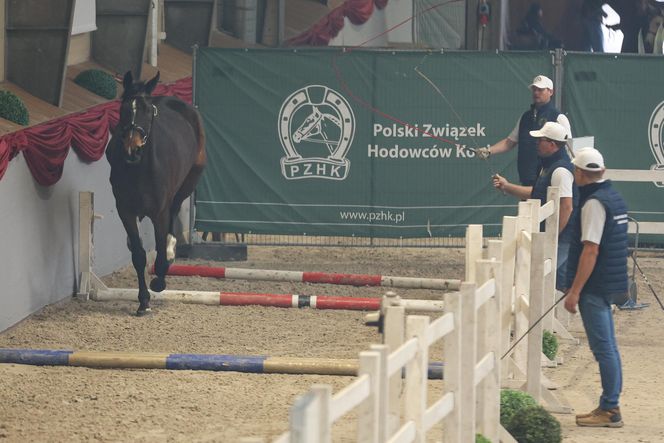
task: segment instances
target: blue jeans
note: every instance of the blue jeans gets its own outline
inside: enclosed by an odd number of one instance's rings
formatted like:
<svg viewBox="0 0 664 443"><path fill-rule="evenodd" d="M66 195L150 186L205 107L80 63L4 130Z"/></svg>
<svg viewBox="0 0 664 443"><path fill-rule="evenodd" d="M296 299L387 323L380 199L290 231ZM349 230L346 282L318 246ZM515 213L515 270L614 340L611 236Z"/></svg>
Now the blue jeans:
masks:
<svg viewBox="0 0 664 443"><path fill-rule="evenodd" d="M599 404L600 409L608 410L619 406L619 398L622 388L622 372L620 355L617 346L610 303L602 296L582 291L579 302L579 308L590 348L599 365L602 388Z"/></svg>
<svg viewBox="0 0 664 443"><path fill-rule="evenodd" d="M570 242L566 241L559 241L558 245L557 256L556 284L556 289L560 290L562 291L570 286L567 281L567 263L569 254L570 246Z"/></svg>

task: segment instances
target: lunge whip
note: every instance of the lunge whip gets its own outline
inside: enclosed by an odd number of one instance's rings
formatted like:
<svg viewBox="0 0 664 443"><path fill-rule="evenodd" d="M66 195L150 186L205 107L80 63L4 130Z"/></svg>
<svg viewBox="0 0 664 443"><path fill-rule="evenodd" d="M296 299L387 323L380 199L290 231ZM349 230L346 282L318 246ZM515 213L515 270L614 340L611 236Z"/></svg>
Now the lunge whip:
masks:
<svg viewBox="0 0 664 443"><path fill-rule="evenodd" d="M636 267L640 273L642 277L651 291L653 295L662 309L663 310L664 310L664 306L662 302L656 293L649 281L647 277L640 267L634 255L632 255L632 258Z"/></svg>
<svg viewBox="0 0 664 443"><path fill-rule="evenodd" d="M517 339L514 343L505 353L501 358L501 360L505 358L518 344L521 340L527 336L533 328L551 312L558 304L562 300L566 297L568 293L565 293L562 297L555 302L543 315L538 318L522 336Z"/></svg>
<svg viewBox="0 0 664 443"><path fill-rule="evenodd" d="M420 64L414 68L415 72L423 78L438 94L446 103L450 109L462 126L467 126L452 104L438 86L427 76L419 69L419 65L421 65L424 61L428 55L424 57L424 58ZM464 147L464 149L469 150L477 154L479 146L474 136L470 135L471 139L476 148L469 147ZM485 160L485 164L489 172L492 179L496 174L490 164Z"/></svg>

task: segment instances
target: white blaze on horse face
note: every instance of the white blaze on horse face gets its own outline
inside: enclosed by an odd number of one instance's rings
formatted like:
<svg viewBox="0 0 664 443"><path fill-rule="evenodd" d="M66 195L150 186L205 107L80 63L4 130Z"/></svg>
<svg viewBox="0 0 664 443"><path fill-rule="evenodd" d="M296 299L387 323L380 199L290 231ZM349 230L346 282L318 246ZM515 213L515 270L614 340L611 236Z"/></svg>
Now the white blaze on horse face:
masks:
<svg viewBox="0 0 664 443"><path fill-rule="evenodd" d="M136 130L136 122L137 106L136 99L131 100L131 123L130 130L124 136L123 144L126 154L130 157L132 156L145 144L142 136L140 131Z"/></svg>
<svg viewBox="0 0 664 443"><path fill-rule="evenodd" d="M167 236L167 241L166 256L168 261L172 261L175 257L175 247L177 242L176 238L169 233Z"/></svg>

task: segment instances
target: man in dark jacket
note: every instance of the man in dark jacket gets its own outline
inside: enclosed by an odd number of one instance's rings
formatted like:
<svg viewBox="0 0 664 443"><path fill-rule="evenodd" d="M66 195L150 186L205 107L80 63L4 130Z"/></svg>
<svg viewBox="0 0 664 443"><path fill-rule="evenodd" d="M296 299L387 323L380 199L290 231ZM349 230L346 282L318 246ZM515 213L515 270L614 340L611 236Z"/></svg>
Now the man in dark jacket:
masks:
<svg viewBox="0 0 664 443"><path fill-rule="evenodd" d="M533 102L529 110L520 117L514 129L506 138L491 146L477 149L477 157L484 160L491 155L503 153L512 150L518 143L518 151L517 164L520 184L524 186L533 186L541 169L541 165L537 152L537 141L529 132L540 129L545 123L551 121L560 123L568 129L568 137L571 137L570 125L567 117L556 109L551 99L554 93L552 80L543 75L537 75L530 86Z"/></svg>
<svg viewBox="0 0 664 443"><path fill-rule="evenodd" d="M567 129L561 124L554 122L547 122L540 130L532 131L528 134L537 140L537 152L542 165L542 171L533 186L520 186L511 183L497 173L493 179L493 187L523 200L531 198L538 199L545 205L547 198L547 191L549 186L559 187L560 197L559 220L559 231L557 257L556 288L562 291L568 288L566 275L568 255L571 243L576 236L574 232L576 225L575 218L577 217L578 191L574 183L573 172L574 168L566 151Z"/></svg>
<svg viewBox="0 0 664 443"><path fill-rule="evenodd" d="M622 388L622 372L620 355L617 346L611 307L614 302L623 298L628 290L627 258L628 254L627 228L628 224L627 208L623 199L608 180L603 179L605 168L602 154L594 148L585 148L578 151L573 161L575 168L574 176L579 189L580 197L579 238L571 245L568 263L568 272L573 281L566 295L565 308L575 314L578 305L590 347L599 365L602 389L598 407L590 413L575 416L577 425L592 427L623 427L619 404L619 398Z"/></svg>

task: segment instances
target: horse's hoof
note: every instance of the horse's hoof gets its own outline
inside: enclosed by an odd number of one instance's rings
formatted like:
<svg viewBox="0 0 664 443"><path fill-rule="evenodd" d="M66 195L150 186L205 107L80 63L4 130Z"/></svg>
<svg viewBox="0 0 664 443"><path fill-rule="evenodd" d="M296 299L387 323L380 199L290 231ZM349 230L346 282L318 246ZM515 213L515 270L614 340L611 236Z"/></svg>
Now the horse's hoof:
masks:
<svg viewBox="0 0 664 443"><path fill-rule="evenodd" d="M151 308L143 308L143 309L139 307L139 308L136 313L136 316L141 317L151 314L152 312Z"/></svg>
<svg viewBox="0 0 664 443"><path fill-rule="evenodd" d="M162 292L166 287L166 282L164 278L156 277L151 280L150 285L150 289L155 292Z"/></svg>

